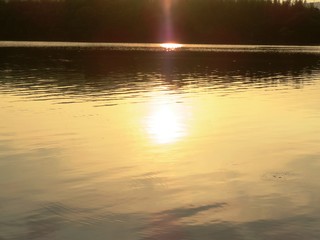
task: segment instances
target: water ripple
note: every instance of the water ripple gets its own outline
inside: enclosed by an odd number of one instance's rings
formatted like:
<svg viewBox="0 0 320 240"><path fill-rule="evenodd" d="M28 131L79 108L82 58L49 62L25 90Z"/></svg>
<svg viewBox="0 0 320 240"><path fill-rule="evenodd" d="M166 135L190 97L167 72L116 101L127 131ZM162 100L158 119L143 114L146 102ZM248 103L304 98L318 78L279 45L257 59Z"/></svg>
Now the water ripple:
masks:
<svg viewBox="0 0 320 240"><path fill-rule="evenodd" d="M160 55L156 53L136 53L125 52L121 54L101 52L88 50L80 53L70 50L66 52L55 50L33 50L32 56L22 54L12 59L10 52L15 50L3 50L4 54L0 63L0 93L21 96L40 101L47 100L65 104L74 103L80 101L94 101L105 102L97 105L114 105L118 100L142 98L158 87L171 89L178 93L186 93L204 91L208 91L213 94L223 95L254 88L261 88L266 89L276 87L285 87L300 88L304 85L310 83L317 75L320 61L318 55L310 55L306 54L290 55L270 52L263 54L246 52L240 53L208 53L204 54L192 53L179 53L167 55ZM52 56L46 61L42 62L38 61L45 54ZM25 49L26 54L29 49Z"/></svg>

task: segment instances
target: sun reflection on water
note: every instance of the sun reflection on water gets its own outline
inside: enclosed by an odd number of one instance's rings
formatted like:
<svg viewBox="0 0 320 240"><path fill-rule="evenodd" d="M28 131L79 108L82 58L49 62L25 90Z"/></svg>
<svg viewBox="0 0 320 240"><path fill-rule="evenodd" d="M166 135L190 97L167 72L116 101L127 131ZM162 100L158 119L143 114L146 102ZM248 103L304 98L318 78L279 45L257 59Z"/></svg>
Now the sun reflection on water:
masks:
<svg viewBox="0 0 320 240"><path fill-rule="evenodd" d="M176 98L171 96L167 98L165 97L156 97L152 103L152 109L150 114L147 118L146 128L148 133L155 143L159 144L166 144L173 143L177 141L186 135L186 123L185 125L186 117L186 110L180 102L180 104L174 99Z"/></svg>

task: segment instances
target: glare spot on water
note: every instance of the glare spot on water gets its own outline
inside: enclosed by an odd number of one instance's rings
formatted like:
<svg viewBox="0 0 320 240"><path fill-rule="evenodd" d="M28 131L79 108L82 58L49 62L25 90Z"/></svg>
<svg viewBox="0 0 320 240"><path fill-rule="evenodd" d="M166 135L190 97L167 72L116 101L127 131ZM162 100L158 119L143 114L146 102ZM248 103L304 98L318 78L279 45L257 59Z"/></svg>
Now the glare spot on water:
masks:
<svg viewBox="0 0 320 240"><path fill-rule="evenodd" d="M152 102L152 109L150 114L147 119L146 127L148 133L154 141L158 144L166 144L175 142L182 138L185 135L186 131L184 122L186 117L185 112L183 108L180 104L177 104L177 100L171 99L173 96L169 99L164 98L166 97L160 98L155 98Z"/></svg>
<svg viewBox="0 0 320 240"><path fill-rule="evenodd" d="M160 144L173 142L177 140L181 135L181 128L178 114L176 114L174 110L170 105L165 105L167 106L161 106L157 109L154 112L150 118L148 129L153 138Z"/></svg>

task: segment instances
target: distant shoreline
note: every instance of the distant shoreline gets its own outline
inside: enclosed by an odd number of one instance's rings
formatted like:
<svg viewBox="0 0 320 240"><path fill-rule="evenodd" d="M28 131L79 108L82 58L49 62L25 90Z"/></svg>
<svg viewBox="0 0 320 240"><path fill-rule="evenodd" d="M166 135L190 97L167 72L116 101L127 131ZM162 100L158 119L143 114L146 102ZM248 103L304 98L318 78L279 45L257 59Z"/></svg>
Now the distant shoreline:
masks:
<svg viewBox="0 0 320 240"><path fill-rule="evenodd" d="M221 53L271 53L303 53L320 54L320 46L278 45L239 45L217 44L181 44L177 47L171 46L166 46L166 44L152 43L97 43L75 42L40 42L18 41L0 41L0 50L11 49L72 49L114 51L129 51L152 52L161 52L172 51L176 52Z"/></svg>
<svg viewBox="0 0 320 240"><path fill-rule="evenodd" d="M124 47L122 46L139 47L146 47L146 45L153 47L160 47L161 44L165 44L162 42L145 42L141 43L133 42L95 42L93 41L89 42L81 41L83 42L75 41L52 41L48 40L44 41L40 40L31 41L19 40L0 40L0 47L49 47L93 47L91 46L97 47L101 46L102 47L115 47L119 46ZM182 48L190 46L194 46L199 47L203 46L210 47L212 46L217 47L228 47L232 46L255 47L298 47L320 47L320 44L304 44L306 45L298 44L235 44L213 43L183 43L177 42L177 44L181 44Z"/></svg>

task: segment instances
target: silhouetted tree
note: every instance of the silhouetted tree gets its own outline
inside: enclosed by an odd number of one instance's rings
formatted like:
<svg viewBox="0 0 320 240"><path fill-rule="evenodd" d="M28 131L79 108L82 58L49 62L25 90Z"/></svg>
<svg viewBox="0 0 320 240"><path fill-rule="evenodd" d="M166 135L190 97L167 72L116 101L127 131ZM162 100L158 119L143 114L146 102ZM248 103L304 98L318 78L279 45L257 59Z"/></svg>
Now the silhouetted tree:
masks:
<svg viewBox="0 0 320 240"><path fill-rule="evenodd" d="M195 43L231 43L274 44L320 44L320 10L300 0L288 0L284 1L274 0L171 0L170 14L166 13L163 0L64 0L57 1L51 0L8 0L10 1L0 0L0 21L1 25L0 40L40 40L63 41L95 41L118 42L155 42L172 41ZM170 38L165 34L170 23L171 34Z"/></svg>

